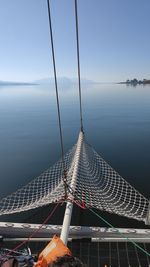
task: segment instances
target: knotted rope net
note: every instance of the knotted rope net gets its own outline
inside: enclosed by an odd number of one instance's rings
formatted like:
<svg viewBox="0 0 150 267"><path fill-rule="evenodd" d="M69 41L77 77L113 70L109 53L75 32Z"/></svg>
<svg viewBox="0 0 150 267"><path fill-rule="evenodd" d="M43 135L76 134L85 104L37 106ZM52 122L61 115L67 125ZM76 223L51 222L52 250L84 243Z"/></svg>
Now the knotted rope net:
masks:
<svg viewBox="0 0 150 267"><path fill-rule="evenodd" d="M88 206L94 208L141 221L145 221L146 219L149 201L125 180L107 163L103 159L84 139L84 135L80 133L77 144L65 155L64 160L65 168L67 172L67 184L71 185L72 178L74 173L74 168L76 168L76 181L72 190L74 197L78 198ZM0 215L14 213L28 210L36 208L56 202L61 201L64 196L63 173L62 160L58 161L58 162L28 184L10 195L0 200ZM80 155L78 155L78 167L76 164L78 147L80 146Z"/></svg>

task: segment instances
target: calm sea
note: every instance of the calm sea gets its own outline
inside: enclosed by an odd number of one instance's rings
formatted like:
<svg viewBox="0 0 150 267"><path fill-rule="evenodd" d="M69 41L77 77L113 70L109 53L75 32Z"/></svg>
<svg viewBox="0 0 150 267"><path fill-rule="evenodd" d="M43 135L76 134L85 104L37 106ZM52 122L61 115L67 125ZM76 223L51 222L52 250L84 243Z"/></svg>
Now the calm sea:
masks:
<svg viewBox="0 0 150 267"><path fill-rule="evenodd" d="M149 199L150 195L150 95L150 86L130 86L115 84L84 84L82 89L83 103L83 114L86 139L104 159L128 181ZM55 93L53 86L43 85L44 86L37 85L35 86L24 86L0 87L0 197L4 197L25 184L37 176L60 158L60 146L57 114ZM77 86L60 86L59 92L65 152L77 141L79 130L79 110L78 91Z"/></svg>

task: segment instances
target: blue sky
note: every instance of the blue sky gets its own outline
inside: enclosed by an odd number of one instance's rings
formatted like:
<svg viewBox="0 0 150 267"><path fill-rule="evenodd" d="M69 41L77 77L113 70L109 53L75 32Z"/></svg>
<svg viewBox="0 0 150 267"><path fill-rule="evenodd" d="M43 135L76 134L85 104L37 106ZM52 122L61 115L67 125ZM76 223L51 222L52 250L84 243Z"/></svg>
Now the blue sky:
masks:
<svg viewBox="0 0 150 267"><path fill-rule="evenodd" d="M134 78L150 78L150 19L149 15L150 5L150 0L78 0L79 26L80 50L81 72L81 76L88 79L103 82L112 82ZM0 0L0 80L19 81L32 81L53 75L49 35L47 9L47 0ZM58 69L58 76L72 77L76 77L77 73L75 34L74 0L51 0L51 7L54 37L57 71Z"/></svg>

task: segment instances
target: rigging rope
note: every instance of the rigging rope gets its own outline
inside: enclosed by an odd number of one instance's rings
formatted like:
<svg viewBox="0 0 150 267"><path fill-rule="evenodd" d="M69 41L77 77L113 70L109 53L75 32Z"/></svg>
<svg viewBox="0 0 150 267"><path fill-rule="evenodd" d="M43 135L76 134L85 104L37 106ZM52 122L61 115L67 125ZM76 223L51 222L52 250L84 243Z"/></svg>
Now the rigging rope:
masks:
<svg viewBox="0 0 150 267"><path fill-rule="evenodd" d="M51 0L47 0L48 15L49 21L49 27L51 43L52 56L53 62L53 69L54 73L55 87L56 95L57 105L58 119L59 129L60 137L61 151L62 159L63 177L64 185L65 195L67 198L66 183L66 173L64 161L64 153L63 136L62 132L61 117L60 111L59 96L58 91L57 74L56 70L55 55L54 49L53 34L51 18L50 2L49 1Z"/></svg>
<svg viewBox="0 0 150 267"><path fill-rule="evenodd" d="M139 249L143 252L148 256L150 257L150 253L148 252L144 249L131 239L127 237L126 237L115 227L105 219L92 209L90 208L88 208L89 210L90 211L95 215L107 225L113 229L117 232L128 241L133 244Z"/></svg>
<svg viewBox="0 0 150 267"><path fill-rule="evenodd" d="M51 219L54 214L60 203L59 201L54 207L50 213L48 215L41 225L37 228L39 229L35 229L32 233L28 238L28 239L23 241L16 246L12 249L9 251L10 252L6 254L1 257L0 258L1 261L3 258L7 258L9 256L14 252L24 245L28 243L32 237L34 237L45 224Z"/></svg>
<svg viewBox="0 0 150 267"><path fill-rule="evenodd" d="M76 37L77 51L77 55L78 71L78 80L79 90L79 94L80 110L80 116L81 130L83 133L83 123L82 110L82 106L81 91L81 85L80 70L80 60L79 45L79 41L78 26L78 15L77 0L74 0L75 6L75 14L76 30Z"/></svg>
<svg viewBox="0 0 150 267"><path fill-rule="evenodd" d="M120 234L120 236L121 236L127 240L128 242L132 243L135 247L139 249L143 252L148 256L150 257L150 253L148 252L139 245L134 241L131 239L127 237L119 231L119 229L115 227L100 215L95 211L94 212L93 208L88 207L88 203L87 205L86 201L83 203L83 199L78 196L76 196L76 192L69 186L68 186L70 190L68 191L76 198L72 198L72 201L78 206L83 209L87 208L87 210L88 210L95 215L108 226L110 227ZM84 204L82 206L77 202L79 201Z"/></svg>

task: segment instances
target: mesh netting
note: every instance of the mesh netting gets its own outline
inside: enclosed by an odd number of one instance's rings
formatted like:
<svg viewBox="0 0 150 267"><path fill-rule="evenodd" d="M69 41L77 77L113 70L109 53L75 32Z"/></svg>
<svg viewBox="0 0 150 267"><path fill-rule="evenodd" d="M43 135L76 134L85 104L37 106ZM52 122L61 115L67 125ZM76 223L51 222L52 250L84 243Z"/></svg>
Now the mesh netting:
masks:
<svg viewBox="0 0 150 267"><path fill-rule="evenodd" d="M28 210L43 206L48 204L54 202L61 200L64 195L63 172L63 167L62 160L59 160L57 163L48 169L39 176L33 180L25 186L20 189L19 189L14 193L0 200L0 215L6 214L10 214L14 213ZM69 168L73 159L76 148L76 146L75 146L65 155L64 160L66 170L69 170Z"/></svg>
<svg viewBox="0 0 150 267"><path fill-rule="evenodd" d="M148 205L148 200L126 181L102 159L91 146L86 143L83 137L82 142L78 142L65 156L64 160L67 173L67 182L71 185L74 169L76 168L76 181L73 190L76 197L86 203L88 206L130 218L133 218L138 220L145 221L147 215ZM0 202L0 215L13 213L28 210L42 206L61 200L64 195L64 191L62 171L62 162L60 159L56 164L25 186L9 196L4 198ZM77 154L79 144L81 146L80 151L80 155ZM79 163L76 167L77 158Z"/></svg>
<svg viewBox="0 0 150 267"><path fill-rule="evenodd" d="M113 213L127 217L145 221L147 215L148 205L148 200L133 187L125 180L109 165L100 157L92 147L87 144L88 143L83 142L82 150L77 180L76 187L76 195L91 207L106 211L110 213Z"/></svg>

